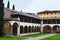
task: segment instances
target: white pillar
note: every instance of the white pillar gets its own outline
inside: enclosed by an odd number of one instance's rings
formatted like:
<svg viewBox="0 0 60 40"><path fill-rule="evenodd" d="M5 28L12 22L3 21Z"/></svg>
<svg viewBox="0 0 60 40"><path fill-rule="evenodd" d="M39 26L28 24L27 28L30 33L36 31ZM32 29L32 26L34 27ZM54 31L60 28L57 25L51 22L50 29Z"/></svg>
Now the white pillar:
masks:
<svg viewBox="0 0 60 40"><path fill-rule="evenodd" d="M27 33L29 33L29 28L28 30L29 27L27 25Z"/></svg>
<svg viewBox="0 0 60 40"><path fill-rule="evenodd" d="M20 36L20 27L21 26L17 27L17 36Z"/></svg>
<svg viewBox="0 0 60 40"><path fill-rule="evenodd" d="M41 33L43 33L43 29L42 24L43 26L43 20L41 20Z"/></svg>
<svg viewBox="0 0 60 40"><path fill-rule="evenodd" d="M12 29L12 25L11 27L11 38L13 34L12 31L13 33Z"/></svg>
<svg viewBox="0 0 60 40"><path fill-rule="evenodd" d="M53 27L51 27L51 33L53 33Z"/></svg>
<svg viewBox="0 0 60 40"><path fill-rule="evenodd" d="M23 28L23 34L24 32L24 26Z"/></svg>
<svg viewBox="0 0 60 40"><path fill-rule="evenodd" d="M32 25L31 27L31 34L32 32Z"/></svg>
<svg viewBox="0 0 60 40"><path fill-rule="evenodd" d="M41 27L41 33L43 33L43 27Z"/></svg>

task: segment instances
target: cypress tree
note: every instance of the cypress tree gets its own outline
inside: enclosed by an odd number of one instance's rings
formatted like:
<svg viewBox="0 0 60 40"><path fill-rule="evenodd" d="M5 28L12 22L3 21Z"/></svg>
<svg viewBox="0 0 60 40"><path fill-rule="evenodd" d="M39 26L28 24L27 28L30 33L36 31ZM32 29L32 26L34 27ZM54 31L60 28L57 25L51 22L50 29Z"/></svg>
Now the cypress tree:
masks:
<svg viewBox="0 0 60 40"><path fill-rule="evenodd" d="M13 5L12 10L15 10L15 5Z"/></svg>
<svg viewBox="0 0 60 40"><path fill-rule="evenodd" d="M10 4L8 0L7 7L8 8L10 8Z"/></svg>
<svg viewBox="0 0 60 40"><path fill-rule="evenodd" d="M4 2L2 1L4 0L0 0L0 3Z"/></svg>
<svg viewBox="0 0 60 40"><path fill-rule="evenodd" d="M4 19L3 20L4 16L4 5L3 0L0 0L0 37L4 36L3 35L3 31Z"/></svg>

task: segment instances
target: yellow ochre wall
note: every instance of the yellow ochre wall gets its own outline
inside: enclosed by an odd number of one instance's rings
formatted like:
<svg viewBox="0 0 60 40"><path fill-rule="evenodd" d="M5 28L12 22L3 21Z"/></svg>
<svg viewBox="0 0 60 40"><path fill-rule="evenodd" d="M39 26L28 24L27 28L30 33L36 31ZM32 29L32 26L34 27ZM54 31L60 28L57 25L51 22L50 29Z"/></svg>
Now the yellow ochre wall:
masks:
<svg viewBox="0 0 60 40"><path fill-rule="evenodd" d="M41 17L60 17L60 12L54 12L50 13L51 12L47 13L39 13L38 16Z"/></svg>

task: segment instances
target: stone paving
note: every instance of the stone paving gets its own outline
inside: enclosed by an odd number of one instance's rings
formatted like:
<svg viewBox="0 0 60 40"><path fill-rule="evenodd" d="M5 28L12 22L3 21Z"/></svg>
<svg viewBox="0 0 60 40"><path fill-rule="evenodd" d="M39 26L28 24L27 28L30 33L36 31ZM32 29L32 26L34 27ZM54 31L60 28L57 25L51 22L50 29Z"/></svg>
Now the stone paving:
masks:
<svg viewBox="0 0 60 40"><path fill-rule="evenodd" d="M39 40L45 38L56 35L57 34L48 34L46 35L41 36L30 38L24 40Z"/></svg>
<svg viewBox="0 0 60 40"><path fill-rule="evenodd" d="M20 34L20 36L21 36L32 34L36 34L41 32L34 32L32 33L28 33Z"/></svg>

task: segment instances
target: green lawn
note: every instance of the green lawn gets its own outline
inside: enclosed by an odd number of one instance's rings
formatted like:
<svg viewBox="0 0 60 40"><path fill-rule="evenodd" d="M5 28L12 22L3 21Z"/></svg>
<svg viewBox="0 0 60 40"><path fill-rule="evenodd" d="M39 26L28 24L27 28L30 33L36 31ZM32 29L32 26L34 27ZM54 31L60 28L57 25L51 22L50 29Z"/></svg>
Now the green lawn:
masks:
<svg viewBox="0 0 60 40"><path fill-rule="evenodd" d="M56 34L58 35L54 35L54 36L42 39L40 40L60 40L60 34Z"/></svg>
<svg viewBox="0 0 60 40"><path fill-rule="evenodd" d="M23 36L21 37L35 37L45 35L48 33L38 33L36 34L31 34Z"/></svg>
<svg viewBox="0 0 60 40"><path fill-rule="evenodd" d="M25 38L15 37L0 37L0 40L23 40Z"/></svg>
<svg viewBox="0 0 60 40"><path fill-rule="evenodd" d="M39 33L35 34L31 34L20 37L0 37L0 40L23 40L28 38L29 37L34 37L41 36L46 34L48 33Z"/></svg>

